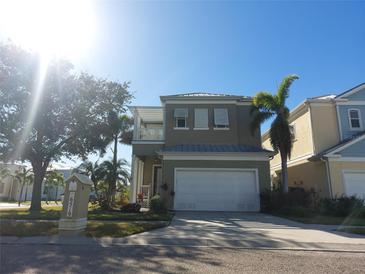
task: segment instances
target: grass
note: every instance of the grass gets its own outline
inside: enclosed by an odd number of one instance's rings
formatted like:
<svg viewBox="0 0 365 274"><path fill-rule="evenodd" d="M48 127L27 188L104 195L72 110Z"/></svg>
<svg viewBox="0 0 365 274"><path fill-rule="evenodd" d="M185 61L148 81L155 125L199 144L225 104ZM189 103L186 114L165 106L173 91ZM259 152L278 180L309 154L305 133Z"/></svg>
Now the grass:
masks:
<svg viewBox="0 0 365 274"><path fill-rule="evenodd" d="M117 222L89 221L85 233L86 236L93 237L123 237L166 226L166 222ZM15 236L19 237L40 236L46 236L58 234L58 222L51 222L47 221L41 222L28 221L2 220L0 224L1 225L0 234L2 236Z"/></svg>
<svg viewBox="0 0 365 274"><path fill-rule="evenodd" d="M325 215L317 213L309 213L305 214L308 216L297 216L290 214L285 214L281 212L279 213L271 213L274 215L303 223L310 224L316 224L333 225L356 226L364 226L365 228L365 218L362 218L353 216L345 217L341 217Z"/></svg>
<svg viewBox="0 0 365 274"><path fill-rule="evenodd" d="M365 227L362 227L358 228L346 228L340 229L340 231L352 233L363 235L365 235Z"/></svg>
<svg viewBox="0 0 365 274"><path fill-rule="evenodd" d="M91 220L118 221L170 221L174 215L171 213L165 213L159 214L147 212L133 213L122 213L118 211L104 211L94 206L89 206L88 219ZM62 207L60 206L44 206L41 211L30 211L26 208L6 209L0 209L0 218L3 219L30 220L59 220Z"/></svg>

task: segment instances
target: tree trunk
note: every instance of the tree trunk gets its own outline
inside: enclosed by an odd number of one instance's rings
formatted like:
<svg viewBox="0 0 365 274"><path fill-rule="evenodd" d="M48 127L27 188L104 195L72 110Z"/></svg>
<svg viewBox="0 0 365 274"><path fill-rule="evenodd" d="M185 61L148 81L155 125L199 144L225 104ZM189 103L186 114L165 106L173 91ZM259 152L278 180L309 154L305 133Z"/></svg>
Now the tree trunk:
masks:
<svg viewBox="0 0 365 274"><path fill-rule="evenodd" d="M33 211L37 211L41 210L41 199L42 183L44 179L46 170L47 169L49 164L48 162L43 164L43 166L41 161L32 161L32 166L34 174L34 181L33 186L31 203L30 210Z"/></svg>
<svg viewBox="0 0 365 274"><path fill-rule="evenodd" d="M55 200L54 200L57 205L59 203L57 203L58 189L58 185L54 186L56 187Z"/></svg>
<svg viewBox="0 0 365 274"><path fill-rule="evenodd" d="M20 207L21 201L22 196L25 183L26 182L23 182L21 188L21 190L19 196L18 203L18 207Z"/></svg>
<svg viewBox="0 0 365 274"><path fill-rule="evenodd" d="M117 134L114 138L114 142L113 159L113 181L111 182L110 191L111 200L110 201L110 208L115 202L116 187L117 179L117 160L118 162L117 155L118 137L118 135Z"/></svg>
<svg viewBox="0 0 365 274"><path fill-rule="evenodd" d="M27 198L28 188L29 186L30 185L26 184L25 193L24 202L28 201L27 200Z"/></svg>
<svg viewBox="0 0 365 274"><path fill-rule="evenodd" d="M288 193L288 177L287 160L287 156L285 153L281 153L281 189L282 193Z"/></svg>

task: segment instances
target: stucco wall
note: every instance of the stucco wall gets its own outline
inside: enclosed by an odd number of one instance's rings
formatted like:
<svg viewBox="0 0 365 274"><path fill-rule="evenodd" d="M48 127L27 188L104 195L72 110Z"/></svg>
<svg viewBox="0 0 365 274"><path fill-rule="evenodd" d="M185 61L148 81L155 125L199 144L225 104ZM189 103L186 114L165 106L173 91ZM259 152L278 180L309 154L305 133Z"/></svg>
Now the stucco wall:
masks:
<svg viewBox="0 0 365 274"><path fill-rule="evenodd" d="M170 193L174 190L174 168L178 167L205 168L257 168L258 170L260 192L266 189L270 189L270 180L269 165L268 161L256 161L258 162L250 161L191 161L181 160L177 161L173 160L165 160L162 167L163 179L163 183L167 183L168 187L167 191L161 191L161 195L163 199L165 199L169 207L169 208L173 208L173 197Z"/></svg>
<svg viewBox="0 0 365 274"><path fill-rule="evenodd" d="M322 105L310 104L310 111L312 116L312 120L314 147L314 152L319 153L328 148L332 146L337 144L340 140L338 125L337 117L336 108L333 104L326 104Z"/></svg>
<svg viewBox="0 0 365 274"><path fill-rule="evenodd" d="M365 170L365 161L363 162L346 162L334 161L330 161L329 164L330 174L331 178L332 192L333 196L339 196L343 195L345 190L344 189L343 174L343 170L352 170L354 171Z"/></svg>
<svg viewBox="0 0 365 274"><path fill-rule="evenodd" d="M260 134L259 130L253 137L251 134L249 125L251 120L249 112L251 106L238 106L234 104L195 104L191 105L183 104L166 104L165 109L166 113L165 144L169 146L180 144L244 144L257 146L261 146ZM228 110L229 126L229 130L214 130L214 108L225 108ZM208 122L209 130L194 130L194 108L208 108ZM188 108L188 115L187 124L188 130L174 129L174 108Z"/></svg>

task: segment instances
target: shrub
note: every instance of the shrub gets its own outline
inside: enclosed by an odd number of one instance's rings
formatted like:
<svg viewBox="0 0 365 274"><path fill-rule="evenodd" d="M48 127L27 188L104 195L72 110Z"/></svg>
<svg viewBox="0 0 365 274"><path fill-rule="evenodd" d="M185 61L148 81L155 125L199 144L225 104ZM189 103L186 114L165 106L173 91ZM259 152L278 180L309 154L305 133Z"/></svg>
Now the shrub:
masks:
<svg viewBox="0 0 365 274"><path fill-rule="evenodd" d="M167 212L167 208L165 202L163 201L159 195L155 195L155 196L151 198L150 205L150 210L155 213L163 213Z"/></svg>
<svg viewBox="0 0 365 274"><path fill-rule="evenodd" d="M299 206L295 206L293 207L284 207L278 210L277 213L289 216L302 217L310 217L312 214L313 213L311 209Z"/></svg>
<svg viewBox="0 0 365 274"><path fill-rule="evenodd" d="M309 192L301 191L296 191L287 193L283 193L276 191L265 191L260 194L261 208L262 211L265 212L277 211L284 208L295 207L309 208L311 205L313 197L313 193Z"/></svg>
<svg viewBox="0 0 365 274"><path fill-rule="evenodd" d="M124 213L138 213L140 211L141 207L141 205L137 203L128 203L130 204L123 205L121 208L121 212Z"/></svg>
<svg viewBox="0 0 365 274"><path fill-rule="evenodd" d="M335 216L345 217L355 212L359 212L359 214L362 215L361 209L363 206L364 201L355 197L355 196L348 197L344 196L340 196L342 197L330 199L330 198L321 199L319 203L319 209L320 213Z"/></svg>

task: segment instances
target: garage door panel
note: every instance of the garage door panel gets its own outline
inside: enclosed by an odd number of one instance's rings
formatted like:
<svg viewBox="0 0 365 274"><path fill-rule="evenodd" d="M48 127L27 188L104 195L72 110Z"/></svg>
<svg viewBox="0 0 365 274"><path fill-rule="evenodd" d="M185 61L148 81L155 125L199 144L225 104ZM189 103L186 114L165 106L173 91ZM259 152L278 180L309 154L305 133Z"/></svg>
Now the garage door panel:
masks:
<svg viewBox="0 0 365 274"><path fill-rule="evenodd" d="M190 169L186 170L176 170L174 208L177 210L205 210L228 211L259 211L259 198L256 180L256 175L254 171L234 170L209 170Z"/></svg>
<svg viewBox="0 0 365 274"><path fill-rule="evenodd" d="M346 194L348 196L356 196L363 199L365 198L365 172L345 172L344 175L344 182Z"/></svg>

